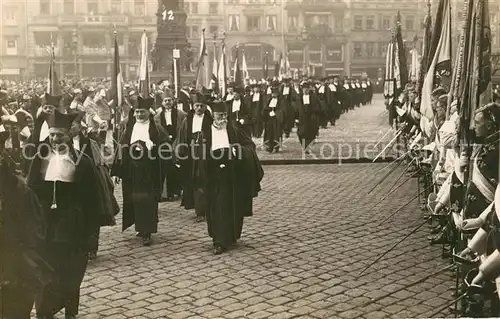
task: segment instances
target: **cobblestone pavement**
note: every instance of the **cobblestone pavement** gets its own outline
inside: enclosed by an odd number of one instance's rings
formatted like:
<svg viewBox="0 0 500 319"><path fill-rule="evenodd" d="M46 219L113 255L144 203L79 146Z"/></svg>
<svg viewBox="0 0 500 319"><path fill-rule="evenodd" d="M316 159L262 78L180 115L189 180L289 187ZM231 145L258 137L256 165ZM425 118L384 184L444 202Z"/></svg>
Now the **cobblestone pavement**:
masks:
<svg viewBox="0 0 500 319"><path fill-rule="evenodd" d="M424 317L452 298L448 288L454 284L450 273L443 273L419 285L403 290L372 304L366 305L373 298L388 294L444 266L439 247L430 247L425 237L428 233L427 226L411 236L361 277L356 277L365 266L422 222L422 214L415 201L382 226L375 225L382 219L390 214L416 194L416 179L403 185L392 197L372 210L372 205L390 189L399 174L395 172L383 185L367 195L369 190L383 174L373 175L383 164L349 164L335 165L266 166L262 192L255 201L254 216L246 219L242 239L234 249L220 256L211 255L211 239L207 236L206 223L194 223L194 213L179 208L179 202L160 204L160 232L154 236L154 244L150 247L143 247L133 231L120 232L121 226L102 229L99 257L90 263L82 289L81 306L81 318L252 318L397 318Z"/></svg>
<svg viewBox="0 0 500 319"><path fill-rule="evenodd" d="M390 128L388 121L388 114L385 107L383 96L380 94L374 95L373 104L360 107L341 115L335 126L329 126L325 129L321 128L319 136L315 144L311 146L311 154L305 154L298 140L295 128L288 138L284 138L281 151L278 153L273 153L269 154L262 146L262 139L253 139L258 146L258 154L260 159L267 160L308 159L319 159L346 158L361 157L374 158L392 138L394 134L389 134L384 138L384 142L379 144L376 148L372 148L387 132Z"/></svg>

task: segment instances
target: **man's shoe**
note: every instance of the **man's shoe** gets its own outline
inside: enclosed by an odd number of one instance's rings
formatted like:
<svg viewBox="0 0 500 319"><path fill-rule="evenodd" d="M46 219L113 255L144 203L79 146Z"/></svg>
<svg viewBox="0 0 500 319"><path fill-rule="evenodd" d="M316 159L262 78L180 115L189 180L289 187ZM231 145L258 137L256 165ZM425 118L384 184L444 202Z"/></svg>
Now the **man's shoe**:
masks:
<svg viewBox="0 0 500 319"><path fill-rule="evenodd" d="M151 235L146 235L148 236L143 237L143 245L146 246L150 246L152 243Z"/></svg>
<svg viewBox="0 0 500 319"><path fill-rule="evenodd" d="M215 245L214 248L214 252L213 250L214 255L218 255L222 254L225 250L221 245Z"/></svg>
<svg viewBox="0 0 500 319"><path fill-rule="evenodd" d="M205 218L204 216L196 216L195 220L197 223L202 222L206 219Z"/></svg>
<svg viewBox="0 0 500 319"><path fill-rule="evenodd" d="M70 314L65 314L65 319L76 319L76 315Z"/></svg>

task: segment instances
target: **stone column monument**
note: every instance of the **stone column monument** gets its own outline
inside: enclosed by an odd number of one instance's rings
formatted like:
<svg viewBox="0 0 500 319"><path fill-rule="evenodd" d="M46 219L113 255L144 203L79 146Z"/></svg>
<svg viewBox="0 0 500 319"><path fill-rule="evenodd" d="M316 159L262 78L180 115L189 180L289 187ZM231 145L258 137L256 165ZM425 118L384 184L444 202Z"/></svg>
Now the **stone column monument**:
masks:
<svg viewBox="0 0 500 319"><path fill-rule="evenodd" d="M184 67L187 63L190 55L190 47L187 40L186 33L186 23L187 15L183 9L184 5L183 0L158 0L157 23L157 37L152 55L153 72L150 74L152 81L157 81L163 79L169 79L171 75L173 52L174 48L179 49L181 53L181 57L180 61L181 71L184 71Z"/></svg>

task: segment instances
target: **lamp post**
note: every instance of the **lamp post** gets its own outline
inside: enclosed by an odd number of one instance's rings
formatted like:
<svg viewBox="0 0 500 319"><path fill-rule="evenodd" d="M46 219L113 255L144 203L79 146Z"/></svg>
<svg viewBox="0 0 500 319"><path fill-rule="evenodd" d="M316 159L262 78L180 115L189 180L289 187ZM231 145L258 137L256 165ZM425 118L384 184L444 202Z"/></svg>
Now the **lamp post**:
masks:
<svg viewBox="0 0 500 319"><path fill-rule="evenodd" d="M73 47L74 65L74 74L79 77L80 77L80 75L77 69L78 67L77 59L78 47L78 37L76 28L73 29L72 37Z"/></svg>

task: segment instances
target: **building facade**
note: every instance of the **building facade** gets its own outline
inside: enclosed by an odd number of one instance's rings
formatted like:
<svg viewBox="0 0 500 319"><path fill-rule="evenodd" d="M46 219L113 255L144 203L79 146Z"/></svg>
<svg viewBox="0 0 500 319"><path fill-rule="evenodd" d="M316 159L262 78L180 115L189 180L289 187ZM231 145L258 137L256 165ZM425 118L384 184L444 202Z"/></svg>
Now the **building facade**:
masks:
<svg viewBox="0 0 500 319"><path fill-rule="evenodd" d="M232 60L235 56L237 46L245 56L250 76L259 78L262 77L263 64L266 54L272 71L273 61L277 59L280 53L285 51L285 39L286 25L284 11L284 2L281 0L225 0L224 11L225 25L226 35L225 40L227 51L231 53Z"/></svg>
<svg viewBox="0 0 500 319"><path fill-rule="evenodd" d="M350 67L352 76L358 76L365 72L370 78L382 78L385 65L386 52L388 44L391 39L396 21L397 12L399 11L401 18L401 25L403 36L403 40L408 52L407 56L409 57L409 50L416 45L417 49L421 47L423 24L427 10L426 0L351 0L350 7L350 16L348 20L350 26L349 34L352 57Z"/></svg>
<svg viewBox="0 0 500 319"><path fill-rule="evenodd" d="M325 76L330 74L345 75L350 75L349 69L351 58L349 39L349 30L346 22L349 17L348 6L343 0L287 0L285 4L286 18L286 48L291 68L299 69L306 73L318 76Z"/></svg>
<svg viewBox="0 0 500 319"><path fill-rule="evenodd" d="M187 37L193 49L193 56L197 59L202 31L204 28L210 64L215 51L220 56L221 39L224 39L231 67L237 45L244 52L250 76L261 77L264 58L267 53L270 71L281 53L288 56L291 68L317 75L336 74L350 76L358 76L366 72L372 78L381 77L384 66L387 44L391 37L397 11L400 10L403 35L407 48L413 48L415 38L420 46L428 0L207 0L201 1L187 0L183 3L187 16ZM0 0L2 8L2 18L0 25L0 76L4 78L17 78L46 77L51 44L54 43L58 72L63 77L108 77L112 68L114 30L116 30L120 51L123 74L128 80L136 77L139 61L140 39L144 29L148 34L151 49L156 38L158 0ZM500 0L490 0L490 16L493 52L500 52ZM452 0L454 40L455 45L459 35L463 5L463 0ZM434 14L437 6L436 1L432 1Z"/></svg>
<svg viewBox="0 0 500 319"><path fill-rule="evenodd" d="M31 74L37 77L45 77L51 50L51 44L54 43L54 50L59 71L60 77L107 77L112 73L114 33L116 31L123 73L128 80L136 77L139 62L140 50L140 41L143 31L147 32L151 50L156 34L156 16L158 8L158 0L40 0L38 1L29 1L27 16L27 41L29 49L28 65Z"/></svg>
<svg viewBox="0 0 500 319"><path fill-rule="evenodd" d="M15 0L0 0L2 14L0 22L0 77L13 80L26 77L28 73L28 57L29 53L27 39L27 12L26 7L27 1Z"/></svg>

